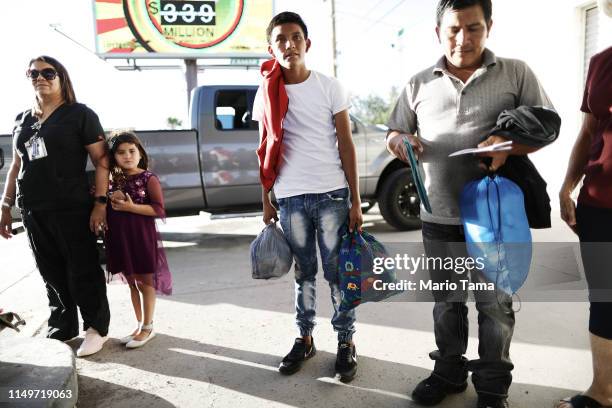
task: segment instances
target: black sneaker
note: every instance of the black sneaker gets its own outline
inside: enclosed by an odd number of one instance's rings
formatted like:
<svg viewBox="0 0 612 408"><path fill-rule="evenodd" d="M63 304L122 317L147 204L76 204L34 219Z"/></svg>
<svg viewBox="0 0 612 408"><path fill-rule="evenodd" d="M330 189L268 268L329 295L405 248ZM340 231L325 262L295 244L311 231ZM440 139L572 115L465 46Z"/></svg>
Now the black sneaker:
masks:
<svg viewBox="0 0 612 408"><path fill-rule="evenodd" d="M412 399L420 405L431 406L439 404L447 395L464 392L467 387L467 382L457 385L447 382L440 377L432 373L429 377L420 382L412 392Z"/></svg>
<svg viewBox="0 0 612 408"><path fill-rule="evenodd" d="M353 380L357 370L357 358L355 345L347 342L340 342L338 345L337 356L335 366L335 371L340 377L340 381L345 382L349 382Z"/></svg>
<svg viewBox="0 0 612 408"><path fill-rule="evenodd" d="M78 331L70 333L68 333L62 332L55 328L50 330L49 330L46 336L47 338L52 339L58 340L64 342L68 342L75 339L79 337L79 335Z"/></svg>
<svg viewBox="0 0 612 408"><path fill-rule="evenodd" d="M490 395L483 394L479 394L478 397L477 408L509 408L509 405L505 397L498 397Z"/></svg>
<svg viewBox="0 0 612 408"><path fill-rule="evenodd" d="M311 344L308 348L303 338L296 338L293 346L291 350L283 359L279 366L279 371L281 374L290 375L298 371L301 367L303 362L316 354L316 349L314 345L314 341L313 338Z"/></svg>

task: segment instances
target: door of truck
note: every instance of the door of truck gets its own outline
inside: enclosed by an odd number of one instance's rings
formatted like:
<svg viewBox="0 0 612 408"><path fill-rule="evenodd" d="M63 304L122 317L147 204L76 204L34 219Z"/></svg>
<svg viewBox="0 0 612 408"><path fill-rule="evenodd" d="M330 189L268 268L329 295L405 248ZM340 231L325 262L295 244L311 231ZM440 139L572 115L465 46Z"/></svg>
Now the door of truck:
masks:
<svg viewBox="0 0 612 408"><path fill-rule="evenodd" d="M12 139L12 135L0 135L0 196L4 190L4 185L6 181L7 173L12 161L13 156Z"/></svg>
<svg viewBox="0 0 612 408"><path fill-rule="evenodd" d="M6 182L8 172L12 162L13 158L13 154L12 135L7 134L5 135L0 135L0 197L4 191L4 187ZM16 222L21 219L21 215L19 211L16 206L13 206L12 213L13 221ZM13 229L17 226L13 225Z"/></svg>
<svg viewBox="0 0 612 408"><path fill-rule="evenodd" d="M256 151L259 141L258 124L250 118L257 86L218 86L205 88L206 95L202 100L200 127L200 142L202 146L202 166L207 204L210 209L231 207L243 209L250 206L260 209L261 197L258 162Z"/></svg>

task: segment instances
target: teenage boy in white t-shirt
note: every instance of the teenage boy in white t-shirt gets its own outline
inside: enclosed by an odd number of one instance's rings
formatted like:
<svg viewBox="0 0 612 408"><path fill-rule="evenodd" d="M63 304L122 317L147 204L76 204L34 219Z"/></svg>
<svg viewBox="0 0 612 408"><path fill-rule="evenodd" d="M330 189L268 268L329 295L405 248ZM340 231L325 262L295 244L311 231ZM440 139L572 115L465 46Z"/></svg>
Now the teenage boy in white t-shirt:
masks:
<svg viewBox="0 0 612 408"><path fill-rule="evenodd" d="M291 350L280 363L279 371L284 374L293 374L301 368L303 362L313 356L316 351L312 335L315 324L316 296L315 278L317 271L316 242L319 246L325 278L329 283L334 312L331 322L338 335L338 349L335 368L342 381L351 381L356 373L357 363L356 349L353 340L355 311L339 312L340 294L338 286L338 255L341 236L347 229L361 228L362 217L355 149L353 142L348 111L350 104L348 95L336 79L308 69L305 64L305 55L311 45L306 25L298 14L284 11L273 18L267 28L268 51L280 66L285 89L289 101L287 111L282 122L282 143L278 157L277 173L273 188L280 210L280 222L294 254L295 268L296 322L300 333ZM260 122L260 129L264 126L263 120L271 100L260 87L255 100L252 118ZM263 221L267 224L278 219L276 210L271 201L269 188L263 187Z"/></svg>

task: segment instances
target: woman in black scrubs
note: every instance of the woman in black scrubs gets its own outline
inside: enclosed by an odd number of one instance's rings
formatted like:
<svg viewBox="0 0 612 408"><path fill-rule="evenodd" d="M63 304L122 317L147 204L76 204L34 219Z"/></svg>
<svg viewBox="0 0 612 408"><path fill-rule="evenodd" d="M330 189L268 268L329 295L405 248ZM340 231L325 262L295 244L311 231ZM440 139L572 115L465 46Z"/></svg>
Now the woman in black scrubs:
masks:
<svg viewBox="0 0 612 408"><path fill-rule="evenodd" d="M103 347L108 330L110 315L106 292L104 273L99 264L95 234L105 231L106 199L109 172L104 133L96 114L85 105L77 103L69 76L63 65L51 57L41 56L30 61L27 76L31 81L35 96L34 107L18 115L13 132L13 162L8 172L1 204L0 235L7 239L11 237L11 207L16 203L21 210L23 221L38 268L46 285L50 309L47 337L64 341L72 339L79 334L77 305L84 323L85 338L77 352L77 356L93 355ZM86 171L87 155L91 158L95 168L95 200L91 197Z"/></svg>

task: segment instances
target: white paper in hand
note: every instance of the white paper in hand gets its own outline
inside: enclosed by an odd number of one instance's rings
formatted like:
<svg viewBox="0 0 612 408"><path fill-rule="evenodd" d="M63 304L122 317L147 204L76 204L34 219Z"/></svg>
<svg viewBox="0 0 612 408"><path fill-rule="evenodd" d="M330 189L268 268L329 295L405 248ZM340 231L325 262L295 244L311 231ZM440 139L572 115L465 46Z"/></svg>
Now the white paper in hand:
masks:
<svg viewBox="0 0 612 408"><path fill-rule="evenodd" d="M471 148L460 150L452 153L447 157L451 157L469 154L476 154L488 152L506 151L512 149L512 140L506 142L490 145L485 147L477 148Z"/></svg>

